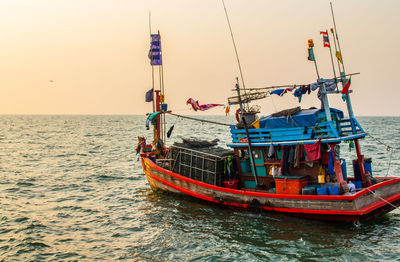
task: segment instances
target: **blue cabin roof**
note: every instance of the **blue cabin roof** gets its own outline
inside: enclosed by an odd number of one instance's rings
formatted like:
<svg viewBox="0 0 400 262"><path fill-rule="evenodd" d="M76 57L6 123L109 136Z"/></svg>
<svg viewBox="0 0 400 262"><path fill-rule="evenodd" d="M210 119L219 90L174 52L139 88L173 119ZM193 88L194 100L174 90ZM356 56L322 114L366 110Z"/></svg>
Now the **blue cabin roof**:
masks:
<svg viewBox="0 0 400 262"><path fill-rule="evenodd" d="M317 109L304 110L294 115L277 117L269 116L264 117L259 120L259 128L252 128L248 129L248 134L253 146L259 147L271 145L271 144L278 145L303 144L314 143L318 138L322 138L322 143L333 143L348 140L366 137L366 134L355 118L350 118L344 119L344 113L338 109L330 108L332 121L327 121L325 110ZM231 128L232 140L232 144L228 144L229 147L247 147L247 136L245 130L232 125Z"/></svg>
<svg viewBox="0 0 400 262"><path fill-rule="evenodd" d="M320 118L325 116L325 111L321 109L311 109L307 110L304 110L294 115L287 116L274 117L271 115L264 117L259 120L259 127L262 128L272 129L275 128L282 128L314 126L317 122L318 123ZM339 109L330 108L331 114L336 115L338 119L342 119L344 115L342 111L338 110Z"/></svg>

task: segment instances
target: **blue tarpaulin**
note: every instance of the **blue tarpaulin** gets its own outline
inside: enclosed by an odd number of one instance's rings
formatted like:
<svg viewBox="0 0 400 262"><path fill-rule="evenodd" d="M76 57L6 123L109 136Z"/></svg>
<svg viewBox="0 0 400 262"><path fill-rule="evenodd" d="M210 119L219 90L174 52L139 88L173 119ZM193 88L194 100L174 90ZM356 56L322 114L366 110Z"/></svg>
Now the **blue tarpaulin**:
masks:
<svg viewBox="0 0 400 262"><path fill-rule="evenodd" d="M317 122L319 117L325 116L324 110L318 109L311 109L309 110L305 110L300 112L295 115L287 116L276 117L272 117L271 115L261 118L259 122L259 127L268 129L275 128L301 127L310 126L314 126ZM332 114L335 113L337 114L339 118L343 118L343 112L337 109L331 108L330 110Z"/></svg>

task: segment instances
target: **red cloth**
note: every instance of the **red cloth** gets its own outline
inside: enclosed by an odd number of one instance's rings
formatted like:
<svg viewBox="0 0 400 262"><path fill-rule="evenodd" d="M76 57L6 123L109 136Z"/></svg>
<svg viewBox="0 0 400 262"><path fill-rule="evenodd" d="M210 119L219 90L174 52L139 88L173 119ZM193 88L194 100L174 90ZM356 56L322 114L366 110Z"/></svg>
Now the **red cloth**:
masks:
<svg viewBox="0 0 400 262"><path fill-rule="evenodd" d="M311 161L317 160L321 158L321 139L319 139L316 143L312 144L305 144L304 146L307 156L308 160Z"/></svg>

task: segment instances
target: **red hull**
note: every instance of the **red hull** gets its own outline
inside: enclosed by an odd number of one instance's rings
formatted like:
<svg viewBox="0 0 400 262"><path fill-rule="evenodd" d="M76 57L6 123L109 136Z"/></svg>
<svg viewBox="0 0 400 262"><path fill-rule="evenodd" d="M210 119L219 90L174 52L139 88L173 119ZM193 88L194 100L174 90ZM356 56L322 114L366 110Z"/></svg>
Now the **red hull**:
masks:
<svg viewBox="0 0 400 262"><path fill-rule="evenodd" d="M274 212L284 213L313 219L335 221L353 222L375 218L391 211L400 205L400 178L390 178L386 179L382 182L360 191L352 195L324 196L310 195L299 195L277 194L255 191L239 190L215 186L191 179L162 168L146 157L142 157L142 163L143 169L152 188L169 192L181 194L193 197L214 203L246 209L257 209Z"/></svg>

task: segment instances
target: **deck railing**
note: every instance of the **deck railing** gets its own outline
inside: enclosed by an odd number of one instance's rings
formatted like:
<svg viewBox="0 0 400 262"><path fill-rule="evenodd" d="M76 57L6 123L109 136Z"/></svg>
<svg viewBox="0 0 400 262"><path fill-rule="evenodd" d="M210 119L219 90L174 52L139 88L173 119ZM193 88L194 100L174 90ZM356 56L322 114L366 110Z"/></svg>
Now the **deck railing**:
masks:
<svg viewBox="0 0 400 262"><path fill-rule="evenodd" d="M354 117L353 119L343 119L336 122L331 121L318 123L314 126L302 127L274 128L265 128L249 129L249 137L252 143L262 143L288 141L305 140L320 138L339 138L346 135L363 133L364 131ZM247 137L244 129L238 129L234 126L231 126L232 142L234 143L238 143L246 141Z"/></svg>

